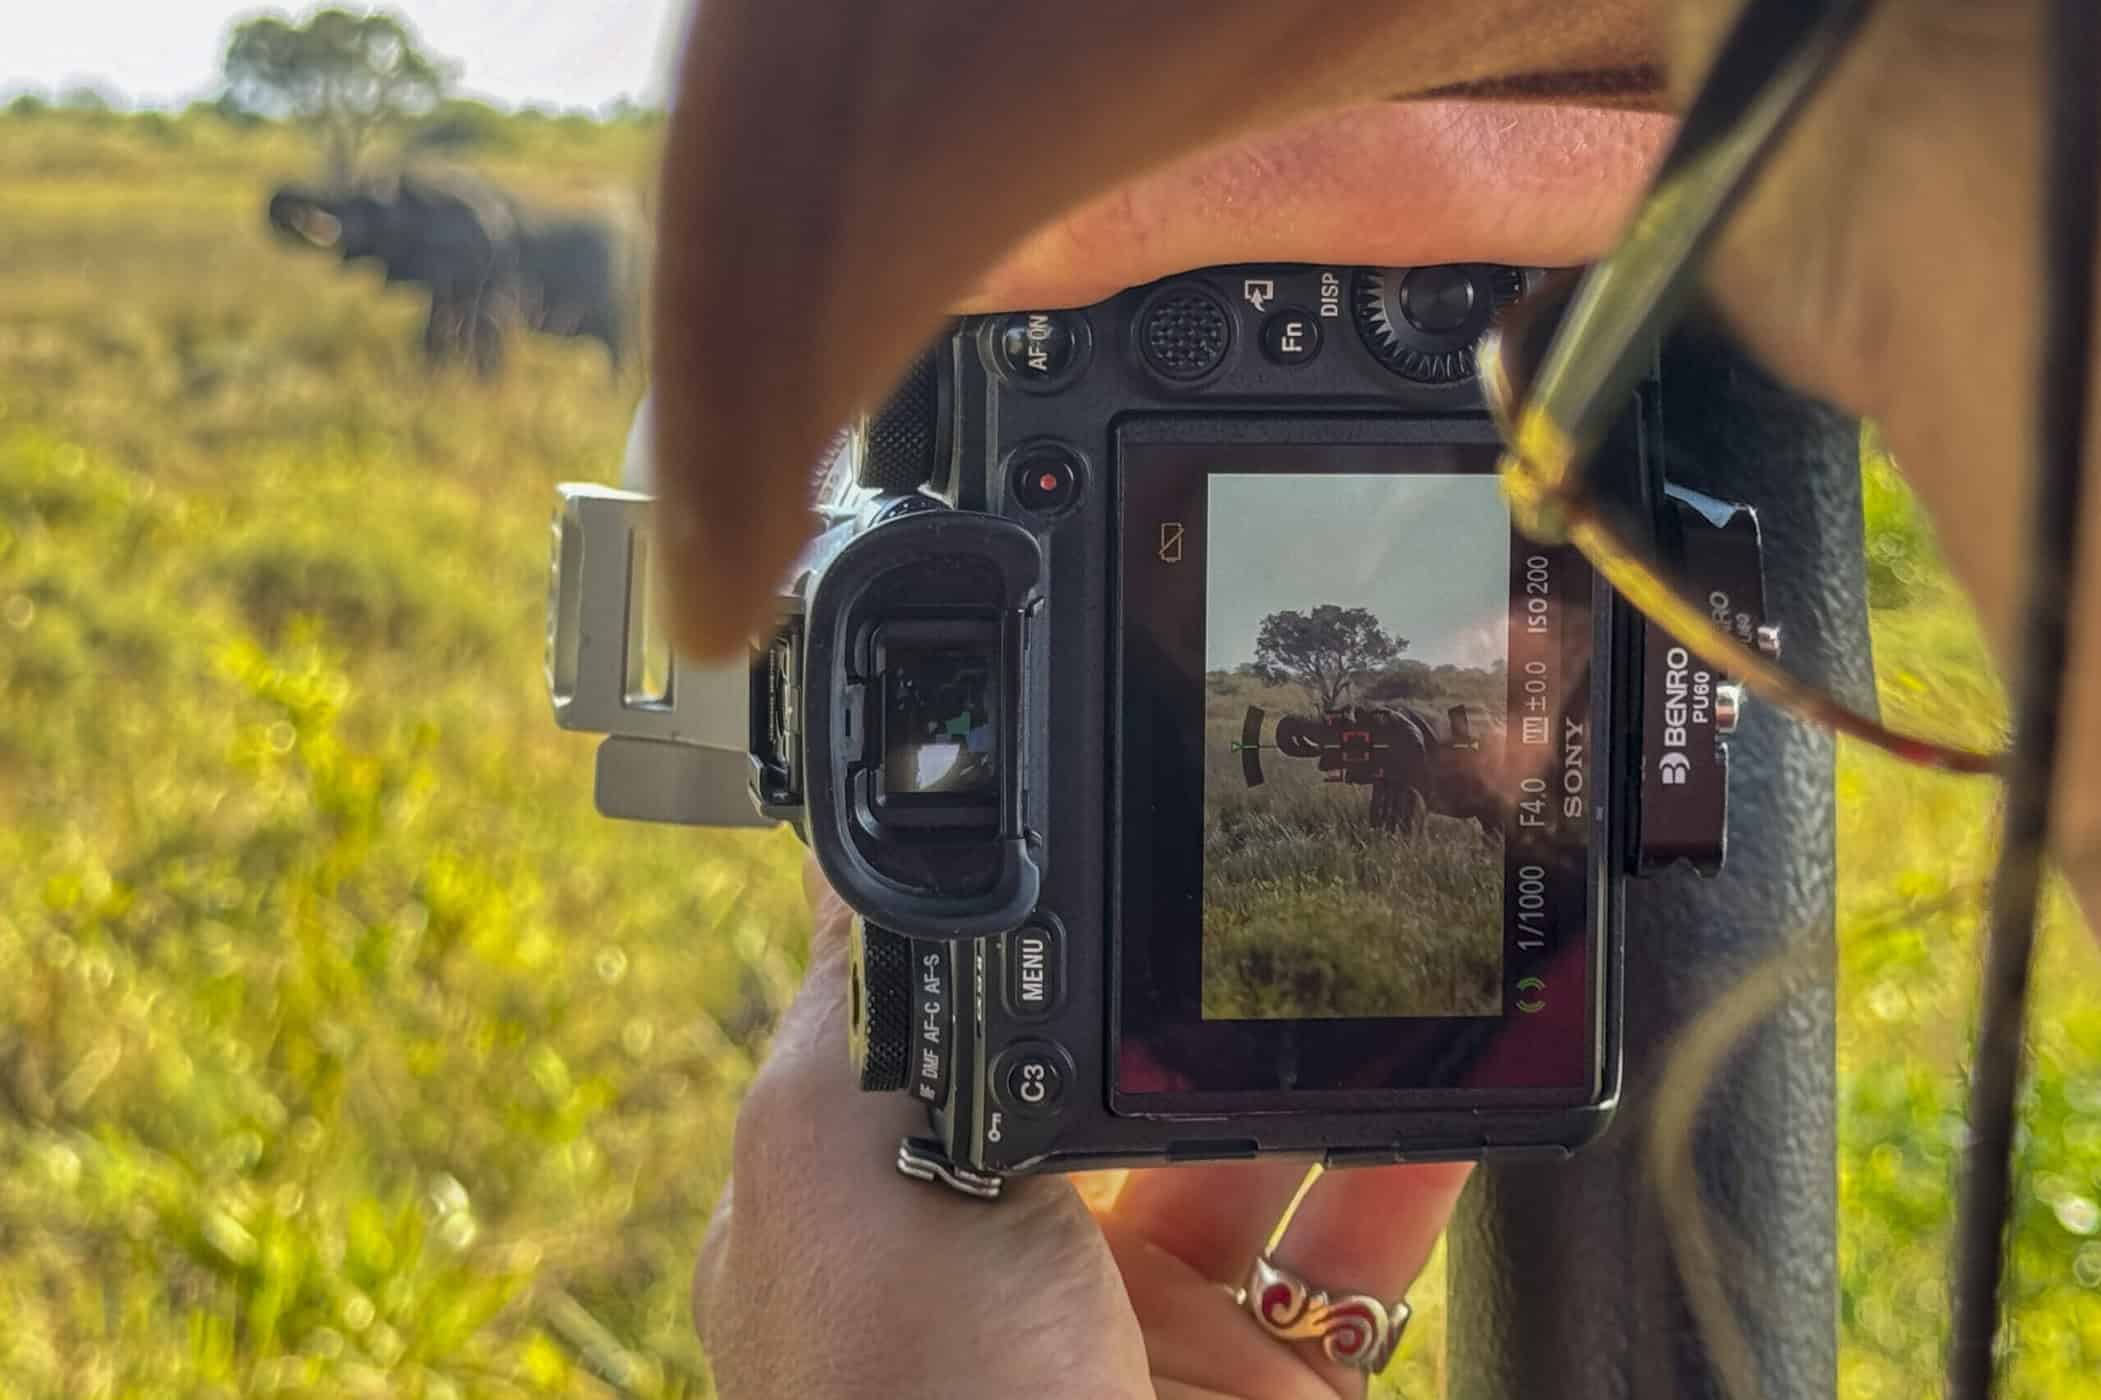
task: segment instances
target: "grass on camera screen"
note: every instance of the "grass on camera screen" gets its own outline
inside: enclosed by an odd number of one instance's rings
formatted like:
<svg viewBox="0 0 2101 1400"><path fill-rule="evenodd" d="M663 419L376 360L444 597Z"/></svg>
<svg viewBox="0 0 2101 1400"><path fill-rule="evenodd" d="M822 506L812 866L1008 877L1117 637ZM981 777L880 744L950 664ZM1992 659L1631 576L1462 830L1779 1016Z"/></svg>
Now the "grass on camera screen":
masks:
<svg viewBox="0 0 2101 1400"><path fill-rule="evenodd" d="M1503 1009L1505 838L1494 772L1501 767L1508 670L1509 522L1491 475L1213 474L1209 479L1206 590L1201 1008L1206 1020L1500 1016Z"/></svg>

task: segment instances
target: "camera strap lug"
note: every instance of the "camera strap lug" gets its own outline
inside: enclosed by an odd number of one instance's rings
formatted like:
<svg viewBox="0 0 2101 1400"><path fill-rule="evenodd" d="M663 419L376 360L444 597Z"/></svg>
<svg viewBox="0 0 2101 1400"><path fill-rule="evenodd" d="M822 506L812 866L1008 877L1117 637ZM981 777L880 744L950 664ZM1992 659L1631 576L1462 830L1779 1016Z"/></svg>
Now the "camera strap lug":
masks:
<svg viewBox="0 0 2101 1400"><path fill-rule="evenodd" d="M940 1141L924 1137L906 1136L901 1140L896 1159L898 1172L917 1180L943 1184L964 1195L980 1200L991 1201L999 1199L1004 1184L1000 1177L980 1173L954 1165Z"/></svg>

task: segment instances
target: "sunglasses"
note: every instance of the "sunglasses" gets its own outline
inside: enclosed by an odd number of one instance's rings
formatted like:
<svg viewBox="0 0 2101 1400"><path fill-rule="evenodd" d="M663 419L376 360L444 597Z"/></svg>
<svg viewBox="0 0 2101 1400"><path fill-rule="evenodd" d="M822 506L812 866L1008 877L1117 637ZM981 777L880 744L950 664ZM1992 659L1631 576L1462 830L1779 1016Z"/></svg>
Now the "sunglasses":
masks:
<svg viewBox="0 0 2101 1400"><path fill-rule="evenodd" d="M1501 477L1518 528L1543 540L1573 543L1630 603L1686 645L1785 711L1920 765L2006 778L2001 849L1992 888L1952 1260L1948 1396L1976 1400L1993 1393L2027 993L2067 689L2069 599L2076 595L2097 259L2101 215L2101 10L2089 0L2047 0L2043 74L2045 274L2055 294L2042 304L2035 497L2030 507L2032 569L2014 702L2013 748L1991 754L1890 731L1717 628L1603 509L1588 466L1643 375L1658 340L1688 305L1704 258L1760 170L1861 30L1873 0L1746 0L1685 116L1679 135L1621 244L1579 281L1512 317L1482 350L1483 381L1506 444Z"/></svg>
<svg viewBox="0 0 2101 1400"><path fill-rule="evenodd" d="M1863 741L1915 764L1966 773L1998 773L2005 757L1898 733L1848 707L1722 629L1596 501L1589 465L1648 368L1655 345L1691 302L1702 266L1725 222L1872 10L1871 0L1813 5L1797 0L1749 0L1720 50L1635 218L1616 248L1579 278L1565 279L1513 308L1478 351L1482 383L1506 447L1499 471L1517 528L1541 544L1572 543L1630 604L1708 662L1745 682L1755 694L1804 720Z"/></svg>

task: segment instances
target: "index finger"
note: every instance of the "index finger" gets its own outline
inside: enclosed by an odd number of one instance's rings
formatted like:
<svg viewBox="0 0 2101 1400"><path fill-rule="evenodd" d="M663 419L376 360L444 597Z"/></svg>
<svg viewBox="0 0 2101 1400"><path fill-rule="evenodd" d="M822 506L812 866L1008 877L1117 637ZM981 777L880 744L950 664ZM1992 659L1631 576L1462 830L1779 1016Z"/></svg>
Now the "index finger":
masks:
<svg viewBox="0 0 2101 1400"><path fill-rule="evenodd" d="M1096 197L1037 229L998 260L958 309L967 313L1090 304L1135 285L1196 267L1248 261L1411 265L1474 260L1560 266L1586 261L1605 250L1619 231L1669 139L1675 121L1657 113L1444 99L1372 103L1324 113L1181 159Z"/></svg>
<svg viewBox="0 0 2101 1400"><path fill-rule="evenodd" d="M1031 229L1115 183L1206 145L1351 102L1498 79L1643 70L1651 47L1641 0L1605 0L1572 8L1553 0L1501 0L1463 8L1422 0L1367 6L1352 0L1073 0L1051 7L981 0L706 0L688 37L667 139L655 299L656 441L675 639L691 652L721 654L761 621L779 575L806 533L808 466L835 425L878 396L951 307L978 288L995 259Z"/></svg>

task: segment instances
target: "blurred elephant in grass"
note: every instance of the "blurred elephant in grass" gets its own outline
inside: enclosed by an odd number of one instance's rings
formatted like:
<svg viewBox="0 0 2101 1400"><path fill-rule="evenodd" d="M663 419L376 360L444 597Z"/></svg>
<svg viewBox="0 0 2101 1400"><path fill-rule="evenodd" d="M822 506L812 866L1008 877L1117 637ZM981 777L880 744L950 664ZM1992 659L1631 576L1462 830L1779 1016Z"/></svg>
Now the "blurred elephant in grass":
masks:
<svg viewBox="0 0 2101 1400"><path fill-rule="evenodd" d="M1483 834L1500 829L1506 800L1497 769L1502 748L1502 722L1491 714L1477 723L1464 704L1452 704L1446 711L1443 729L1428 710L1398 702L1347 706L1315 714L1280 716L1275 725L1275 749L1286 757L1313 759L1330 781L1371 787L1371 823L1378 829L1410 835L1420 831L1429 812L1477 823ZM1481 733L1485 729L1490 742L1484 747Z"/></svg>
<svg viewBox="0 0 2101 1400"><path fill-rule="evenodd" d="M387 285L410 284L426 288L431 300L423 347L434 364L464 357L486 378L501 372L508 333L516 326L555 336L597 340L605 346L616 379L634 344L641 264L640 236L608 219L530 211L504 191L460 173L403 172L333 192L288 184L273 192L267 207L271 227L305 244L333 251L347 262L370 259L382 265Z"/></svg>

